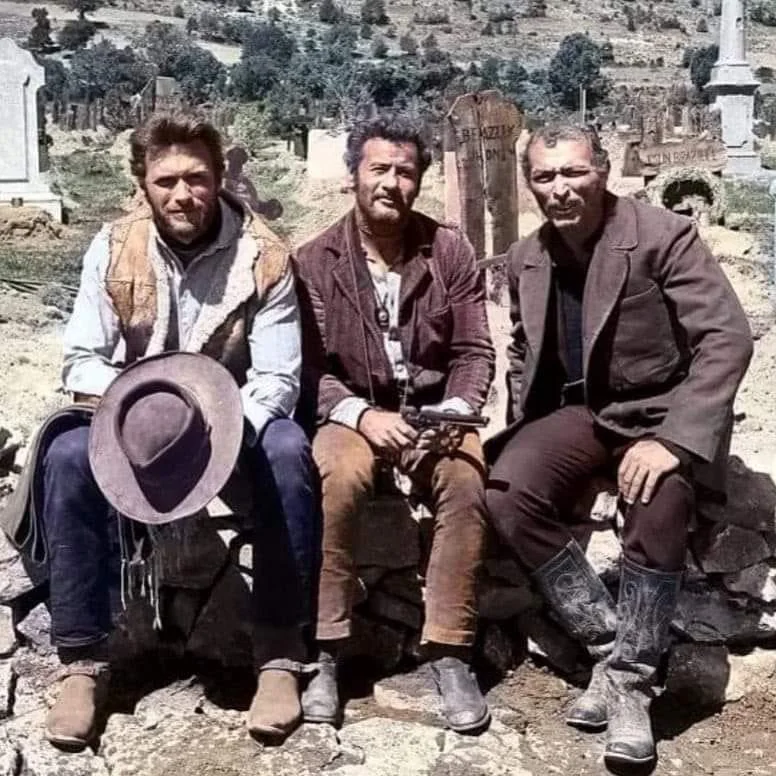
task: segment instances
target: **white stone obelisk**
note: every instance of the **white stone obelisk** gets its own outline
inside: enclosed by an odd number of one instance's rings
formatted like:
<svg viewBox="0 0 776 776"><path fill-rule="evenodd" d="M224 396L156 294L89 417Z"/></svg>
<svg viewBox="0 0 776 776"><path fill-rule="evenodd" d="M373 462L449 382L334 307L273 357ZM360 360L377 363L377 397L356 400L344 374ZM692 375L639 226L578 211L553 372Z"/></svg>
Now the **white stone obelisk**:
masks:
<svg viewBox="0 0 776 776"><path fill-rule="evenodd" d="M753 124L754 120L754 95L759 85L746 58L746 42L745 29L746 21L744 0L722 0L722 10L720 26L719 55L711 73L711 80L705 87L715 96L715 104L721 115L722 139L727 149L728 161L725 172L730 174L749 175L759 172L761 168L759 155L754 148Z"/></svg>

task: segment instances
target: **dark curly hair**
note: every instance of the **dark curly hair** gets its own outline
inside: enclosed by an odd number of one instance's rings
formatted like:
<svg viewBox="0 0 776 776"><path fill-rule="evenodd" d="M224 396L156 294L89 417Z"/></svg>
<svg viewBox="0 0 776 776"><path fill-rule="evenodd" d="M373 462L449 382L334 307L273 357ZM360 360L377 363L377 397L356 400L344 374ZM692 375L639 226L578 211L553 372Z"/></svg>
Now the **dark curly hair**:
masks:
<svg viewBox="0 0 776 776"><path fill-rule="evenodd" d="M363 147L368 140L378 138L400 143L412 143L416 145L420 175L421 179L431 162L431 152L423 129L417 122L399 114L380 114L375 117L356 123L351 129L348 135L344 159L348 170L351 174L355 174L362 157Z"/></svg>
<svg viewBox="0 0 776 776"><path fill-rule="evenodd" d="M607 151L602 145L597 131L594 126L571 123L551 123L537 129L531 135L522 156L522 169L525 179L529 181L531 168L530 159L530 151L537 142L541 141L549 148L555 147L559 141L582 141L587 143L591 151L592 162L595 167L608 173L610 166L609 156Z"/></svg>
<svg viewBox="0 0 776 776"><path fill-rule="evenodd" d="M168 113L154 113L130 135L130 171L141 183L145 177L147 158L172 145L182 145L200 142L208 149L216 176L222 179L224 170L224 156L222 138L217 129L208 121L195 113L180 111L175 111Z"/></svg>

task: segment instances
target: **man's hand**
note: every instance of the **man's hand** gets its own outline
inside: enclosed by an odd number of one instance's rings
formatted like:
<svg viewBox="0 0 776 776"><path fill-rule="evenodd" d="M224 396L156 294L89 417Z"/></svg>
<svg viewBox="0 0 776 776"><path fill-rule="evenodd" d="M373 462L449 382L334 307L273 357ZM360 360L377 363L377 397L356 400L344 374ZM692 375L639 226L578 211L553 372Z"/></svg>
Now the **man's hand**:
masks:
<svg viewBox="0 0 776 776"><path fill-rule="evenodd" d="M399 413L370 409L362 414L358 424L358 430L378 451L395 455L404 449L413 445L418 437L418 433L402 419Z"/></svg>
<svg viewBox="0 0 776 776"><path fill-rule="evenodd" d="M657 440L645 439L634 443L627 451L620 464L618 471L618 489L627 504L633 504L641 496L641 503L646 505L650 501L658 481L665 475L679 468L680 463L679 459Z"/></svg>

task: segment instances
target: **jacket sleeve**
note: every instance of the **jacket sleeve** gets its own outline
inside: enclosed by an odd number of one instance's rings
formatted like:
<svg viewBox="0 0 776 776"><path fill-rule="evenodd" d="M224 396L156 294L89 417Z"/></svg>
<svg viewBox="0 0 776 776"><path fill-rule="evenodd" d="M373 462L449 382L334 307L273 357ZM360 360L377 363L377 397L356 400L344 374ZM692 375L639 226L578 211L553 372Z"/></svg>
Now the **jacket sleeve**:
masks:
<svg viewBox="0 0 776 776"><path fill-rule="evenodd" d="M308 265L308 261L315 261L315 257L306 256L295 261L295 267L297 278L297 287L302 319L302 331L304 358L304 368L302 382L303 403L307 409L306 416L314 415L317 423L321 424L331 419L332 412L346 399L357 396L343 382L328 369L326 334L326 312L321 289L318 286L315 275ZM360 336L360 332L356 331L353 336Z"/></svg>
<svg viewBox="0 0 776 776"><path fill-rule="evenodd" d="M510 338L507 350L508 362L506 376L506 384L508 396L506 425L522 421L521 396L526 350L526 339L521 317L520 306L518 261L513 247L509 253L507 268L507 276L510 301L510 319L511 327Z"/></svg>
<svg viewBox="0 0 776 776"><path fill-rule="evenodd" d="M753 343L747 319L734 290L713 256L700 238L695 226L689 222L682 226L660 258L660 282L665 298L683 333L691 354L687 375L674 392L672 403L656 435L685 449L706 461L712 461L730 418L736 392L745 373L753 352Z"/></svg>
<svg viewBox="0 0 776 776"><path fill-rule="evenodd" d="M477 269L474 250L469 241L461 233L457 241L448 292L452 312L453 328L449 349L450 363L444 398L459 397L465 401L478 412L486 401L495 370L495 353L492 343L487 318L483 273Z"/></svg>
<svg viewBox="0 0 776 776"><path fill-rule="evenodd" d="M65 390L71 393L98 397L102 395L121 369L112 362L117 347L121 339L118 316L105 286L105 278L110 258L110 229L106 225L95 237L84 255L79 288L71 316L65 329L63 346L64 352L62 379Z"/></svg>

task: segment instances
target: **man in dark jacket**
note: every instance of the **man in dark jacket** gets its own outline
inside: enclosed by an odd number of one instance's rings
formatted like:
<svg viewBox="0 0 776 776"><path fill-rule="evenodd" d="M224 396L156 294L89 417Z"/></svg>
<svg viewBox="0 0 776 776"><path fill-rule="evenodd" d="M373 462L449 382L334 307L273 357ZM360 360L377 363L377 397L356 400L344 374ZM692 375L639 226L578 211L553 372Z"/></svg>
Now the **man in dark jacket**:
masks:
<svg viewBox="0 0 776 776"><path fill-rule="evenodd" d="M547 221L537 232L509 249L508 270L513 330L509 351L510 427L504 432L488 484L487 503L500 538L532 572L536 583L569 631L582 640L597 660L590 686L569 712L567 722L585 729L608 728L606 758L613 763L647 763L655 758L649 711L654 676L672 618L685 559L687 528L694 506L694 480L720 483L720 468L726 460L734 396L751 357L752 343L746 318L732 288L689 219L606 192L609 158L592 128L564 126L539 129L529 141L524 160L525 177ZM624 520L622 574L617 608L573 538L575 503L592 475L607 470L616 474Z"/></svg>
<svg viewBox="0 0 776 776"><path fill-rule="evenodd" d="M401 418L401 408L429 406L452 413L474 413L482 408L493 375L494 357L486 318L484 290L471 245L461 233L411 210L431 156L420 134L411 124L395 118L379 117L355 127L348 139L346 158L355 194L355 208L297 252L301 302L307 299L314 319L303 338L314 341L309 363L318 365L318 428L312 449L322 477L324 527L317 635L320 645L320 670L303 697L305 720L334 722L340 714L336 677L337 653L350 634L357 518L372 491L380 464L399 467L425 492L435 513L436 527L426 581L426 620L422 636L439 687L448 724L459 732L480 729L488 722L488 710L468 663L476 625L475 579L480 566L485 528L484 469L482 448L476 430L457 435L447 430L419 433Z"/></svg>

